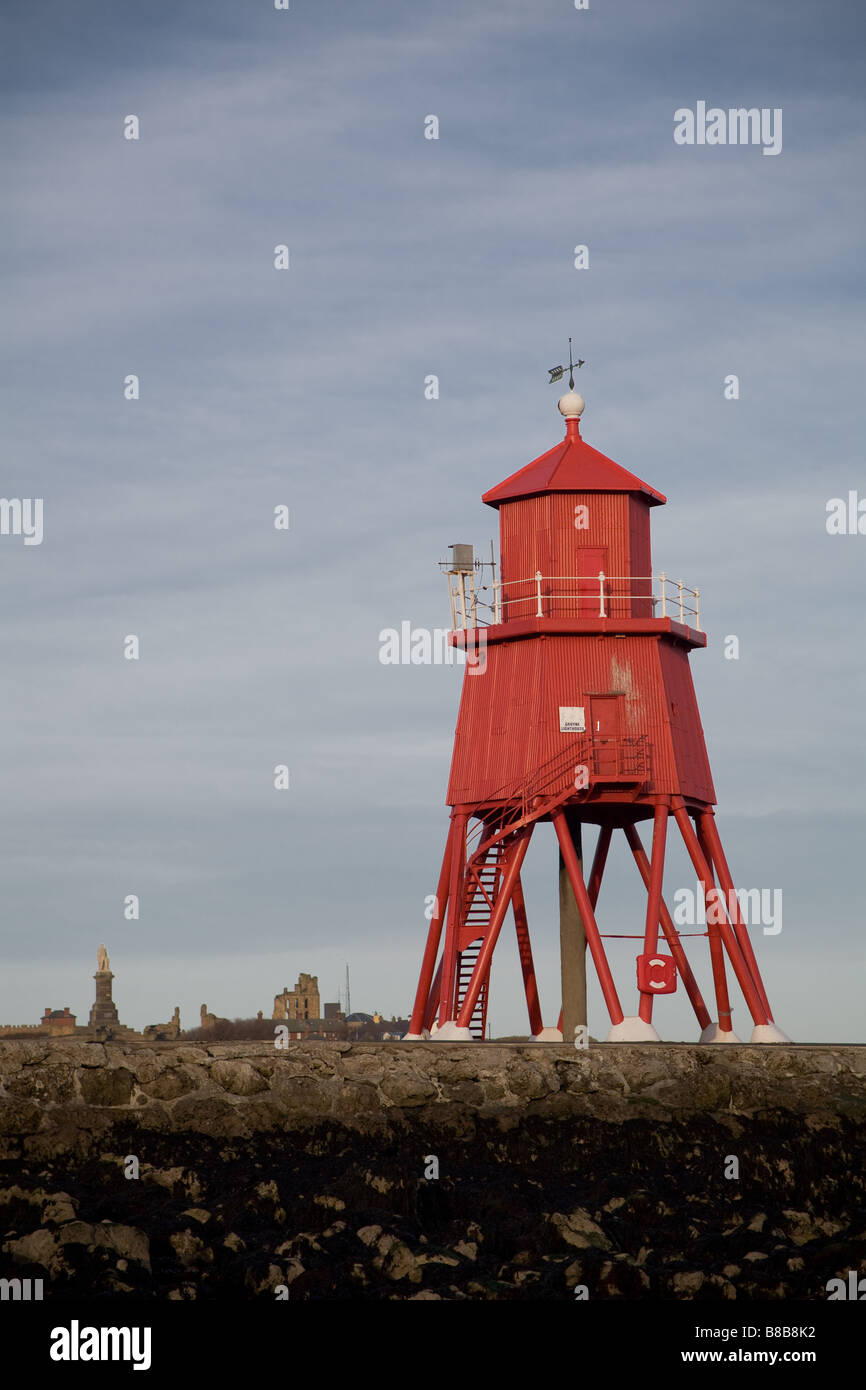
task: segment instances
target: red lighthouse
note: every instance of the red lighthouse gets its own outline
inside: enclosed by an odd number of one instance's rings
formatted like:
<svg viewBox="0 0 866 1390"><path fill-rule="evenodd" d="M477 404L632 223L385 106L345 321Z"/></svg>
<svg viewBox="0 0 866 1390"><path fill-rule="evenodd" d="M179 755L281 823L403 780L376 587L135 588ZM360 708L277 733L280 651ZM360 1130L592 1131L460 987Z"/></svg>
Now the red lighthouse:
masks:
<svg viewBox="0 0 866 1390"><path fill-rule="evenodd" d="M572 388L558 403L567 425L563 441L483 495L484 502L500 511L500 576L480 588L470 546L455 546L448 577L452 601L452 642L467 654L447 798L451 819L408 1038L481 1039L485 1033L492 956L509 913L515 926L532 1037L571 1041L578 1025L586 1023L585 948L589 949L610 1018L608 1041L658 1040L652 1020L654 996L685 988L706 1042L739 1042L732 1026L728 966L752 1018L751 1042L789 1041L775 1025L715 821L715 795L689 663L690 650L707 646L700 624L698 592L652 571L649 514L665 497L582 440L578 424L585 402ZM563 991L558 1029L543 1026L520 869L536 825L552 821L560 851L560 933ZM636 979L616 988L595 911L612 836L624 834L648 895ZM712 1011L702 997L662 892L668 828L681 835L704 893L714 996ZM582 828L599 827L590 873L583 873ZM643 847L640 822L651 822L650 854Z"/></svg>

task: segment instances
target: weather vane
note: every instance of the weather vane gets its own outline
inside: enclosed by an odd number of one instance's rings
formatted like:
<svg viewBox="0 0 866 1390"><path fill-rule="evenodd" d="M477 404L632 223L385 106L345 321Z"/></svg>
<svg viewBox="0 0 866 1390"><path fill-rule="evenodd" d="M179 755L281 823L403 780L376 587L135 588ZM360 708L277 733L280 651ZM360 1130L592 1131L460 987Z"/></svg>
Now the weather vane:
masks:
<svg viewBox="0 0 866 1390"><path fill-rule="evenodd" d="M573 372L575 367L580 368L585 364L585 359L580 359L576 362L573 361L572 346L572 338L569 336L569 388L574 391L574 381ZM550 384L561 380L566 370L564 366L558 366L549 370L550 376Z"/></svg>

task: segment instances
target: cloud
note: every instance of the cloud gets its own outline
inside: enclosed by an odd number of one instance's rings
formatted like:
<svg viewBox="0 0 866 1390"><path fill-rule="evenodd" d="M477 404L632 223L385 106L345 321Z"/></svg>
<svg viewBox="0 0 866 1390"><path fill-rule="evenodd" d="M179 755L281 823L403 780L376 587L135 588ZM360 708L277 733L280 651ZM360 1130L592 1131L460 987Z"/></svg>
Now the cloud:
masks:
<svg viewBox="0 0 866 1390"><path fill-rule="evenodd" d="M287 976L348 955L365 991L387 976L390 996L358 999L395 1013L410 1002L448 815L443 800L461 677L455 668L383 668L377 657L383 626L447 624L446 590L435 564L458 538L485 548L497 522L479 494L555 443L562 429L545 373L573 334L583 356L584 437L670 496L655 514L654 564L700 587L711 647L692 660L723 813L752 873L754 830L776 864L794 812L800 851L834 867L826 902L853 941L859 885L838 854L831 816L859 811L863 769L858 706L864 651L859 538L826 536L823 505L862 476L858 371L861 111L838 37L816 73L805 37L816 12L794 6L785 47L744 52L737 23L774 27L741 6L683 22L680 6L619 6L618 20L564 6L436 6L304 9L247 15L234 6L174 7L148 22L133 9L54 7L55 24L15 21L31 41L8 93L5 183L14 192L5 356L8 448L3 495L45 497L45 542L34 549L0 537L4 582L1 752L6 780L3 865L10 953L34 972L0 988L0 1015L43 1010L40 963L89 961L99 937L132 942L153 1017L169 1017L158 961L179 941L193 976L198 962L217 1011L233 1015L276 990L274 958ZM672 110L712 77L710 100L785 104L785 152L682 150L672 145ZM541 849L526 872L555 992L555 909L551 862ZM517 988L497 966L497 1029L523 1027ZM134 937L117 906L143 882L148 911ZM232 1005L239 941L262 957ZM291 765L292 791L272 790L274 763ZM122 140L122 116L141 115L141 141ZM740 662L724 661L721 638L741 634ZM291 531L273 531L275 504L291 506ZM123 636L140 635L141 661L123 660ZM291 270L273 270L273 246L289 243ZM140 374L141 400L123 400L123 377ZM440 141L423 140L423 117L440 115ZM590 271L573 270L576 243L590 245ZM722 397L726 373L740 375L740 401ZM440 400L424 401L426 374L440 376Z"/></svg>

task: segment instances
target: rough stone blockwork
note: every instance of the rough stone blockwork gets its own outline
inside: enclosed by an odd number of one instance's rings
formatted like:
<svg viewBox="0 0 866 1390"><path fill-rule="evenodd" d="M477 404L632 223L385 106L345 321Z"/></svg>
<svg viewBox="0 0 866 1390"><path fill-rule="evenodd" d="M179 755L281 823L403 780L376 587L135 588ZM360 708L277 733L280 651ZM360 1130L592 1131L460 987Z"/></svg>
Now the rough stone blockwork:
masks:
<svg viewBox="0 0 866 1390"><path fill-rule="evenodd" d="M0 1278L42 1277L46 1298L117 1295L192 1298L574 1299L585 1285L589 1298L824 1299L826 1280L866 1269L863 1131L866 1047L784 1047L594 1046L587 1052L551 1045L297 1044L280 1053L271 1044L106 1044L26 1040L0 1043Z"/></svg>

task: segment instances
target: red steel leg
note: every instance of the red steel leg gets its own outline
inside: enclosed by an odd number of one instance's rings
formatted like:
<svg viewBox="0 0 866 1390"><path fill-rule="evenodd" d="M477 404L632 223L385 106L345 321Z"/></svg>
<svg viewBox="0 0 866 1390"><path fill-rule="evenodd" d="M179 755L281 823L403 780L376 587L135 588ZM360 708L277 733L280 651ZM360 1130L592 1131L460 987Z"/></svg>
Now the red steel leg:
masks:
<svg viewBox="0 0 866 1390"><path fill-rule="evenodd" d="M722 910L721 914L722 920L717 924L710 924L710 914L716 910L716 904L708 901L708 930L710 934L711 956L713 945L713 925L717 925L730 961L755 1025L767 1023L767 1017L737 940ZM704 886L707 900L714 880L681 798L674 810L675 817L695 869ZM725 1009L730 1024L730 1010L722 966L721 976L725 999ZM726 1028L722 1018L723 1007L719 1001L719 1025L722 1031L733 1031L730 1027ZM714 975L717 985L717 1000L719 978L714 957L713 962Z"/></svg>
<svg viewBox="0 0 866 1390"><path fill-rule="evenodd" d="M436 894L421 971L410 1023L409 1031L419 1035L425 1025L423 1021L427 1010L431 982L438 952L446 906L454 825L453 821L449 828Z"/></svg>
<svg viewBox="0 0 866 1390"><path fill-rule="evenodd" d="M595 909L597 902L612 836L612 827L606 826L601 828L593 859L590 875L587 885L587 889L591 905Z"/></svg>
<svg viewBox="0 0 866 1390"><path fill-rule="evenodd" d="M669 812L669 806L666 802L655 805L654 818L652 855L645 927L645 954L654 955L658 947L658 930L661 907L667 823ZM654 1000L650 994L641 993L638 1016L644 1021L651 1024Z"/></svg>
<svg viewBox="0 0 866 1390"><path fill-rule="evenodd" d="M769 1021L774 1022L747 927L742 918L732 878L713 814L705 811L699 818L699 826L703 833L722 888L725 893L734 930Z"/></svg>
<svg viewBox="0 0 866 1390"><path fill-rule="evenodd" d="M524 898L520 876L516 877L512 898L512 905L529 1017L530 1031L533 1036L542 1030L543 1025L533 961Z"/></svg>
<svg viewBox="0 0 866 1390"><path fill-rule="evenodd" d="M450 866L446 933L443 953L443 963L439 1020L440 1027L452 1017L456 984L457 945L463 905L463 883L465 864L465 841L468 816L465 812L456 812L453 818L453 836Z"/></svg>
<svg viewBox="0 0 866 1390"><path fill-rule="evenodd" d="M443 961L441 957L433 980L423 1019L423 1029L429 1031L436 1016L439 1007L441 996L441 988Z"/></svg>
<svg viewBox="0 0 866 1390"><path fill-rule="evenodd" d="M692 971L673 921L662 896L660 904L660 921L678 971L702 1029L710 1025L712 1021ZM650 866L635 825L625 826L625 834L645 886L649 890L650 876Z"/></svg>
<svg viewBox="0 0 866 1390"><path fill-rule="evenodd" d="M703 855L699 850L701 867L689 850L691 858L702 884L705 902L707 931L718 1016L719 1029L723 1032L733 1032L731 1017L731 1010L727 984L723 949L716 917L717 907L715 885L714 879ZM675 815L682 834L682 826L675 810ZM687 825L691 828L691 824L686 816Z"/></svg>

